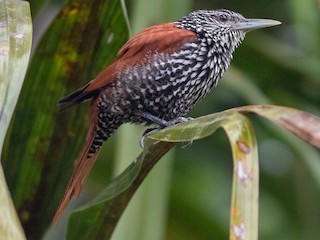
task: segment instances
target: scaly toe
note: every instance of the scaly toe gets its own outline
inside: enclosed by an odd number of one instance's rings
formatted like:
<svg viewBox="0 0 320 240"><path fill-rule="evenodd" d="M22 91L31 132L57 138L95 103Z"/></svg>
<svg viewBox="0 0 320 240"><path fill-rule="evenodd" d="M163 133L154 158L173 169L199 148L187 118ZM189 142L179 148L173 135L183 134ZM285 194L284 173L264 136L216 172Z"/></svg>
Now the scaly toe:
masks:
<svg viewBox="0 0 320 240"><path fill-rule="evenodd" d="M146 130L143 134L142 139L141 137L139 144L140 142L140 146L143 150L144 148L144 142L145 138L154 133L162 129L160 128L150 128Z"/></svg>
<svg viewBox="0 0 320 240"><path fill-rule="evenodd" d="M181 148L184 149L185 149L192 145L193 141L192 139L191 141L185 142L182 143Z"/></svg>
<svg viewBox="0 0 320 240"><path fill-rule="evenodd" d="M178 117L178 118L168 121L168 126L174 125L179 123L186 122L194 119L191 117Z"/></svg>

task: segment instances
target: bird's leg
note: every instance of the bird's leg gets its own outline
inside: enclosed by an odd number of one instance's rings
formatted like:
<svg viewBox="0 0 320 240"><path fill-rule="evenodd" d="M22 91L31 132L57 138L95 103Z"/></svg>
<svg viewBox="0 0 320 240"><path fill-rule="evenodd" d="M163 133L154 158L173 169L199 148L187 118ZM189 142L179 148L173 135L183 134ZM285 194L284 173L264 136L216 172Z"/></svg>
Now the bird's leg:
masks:
<svg viewBox="0 0 320 240"><path fill-rule="evenodd" d="M177 124L179 123L188 121L194 119L190 117L178 117L174 119L168 121L160 118L151 114L152 113L146 112L142 112L138 114L146 120L150 121L155 124L159 125L160 128L162 128Z"/></svg>
<svg viewBox="0 0 320 240"><path fill-rule="evenodd" d="M179 123L188 121L194 119L190 117L179 117L172 120L167 121L151 114L152 113L146 112L141 112L139 115L144 118L144 119L152 122L153 123L158 125L160 127L156 128L152 128L148 129L144 132L142 137L140 141L140 145L143 149L144 147L144 139L150 135L166 127L177 124ZM185 148L191 145L192 144L192 140L191 142L189 142L185 145L181 147Z"/></svg>

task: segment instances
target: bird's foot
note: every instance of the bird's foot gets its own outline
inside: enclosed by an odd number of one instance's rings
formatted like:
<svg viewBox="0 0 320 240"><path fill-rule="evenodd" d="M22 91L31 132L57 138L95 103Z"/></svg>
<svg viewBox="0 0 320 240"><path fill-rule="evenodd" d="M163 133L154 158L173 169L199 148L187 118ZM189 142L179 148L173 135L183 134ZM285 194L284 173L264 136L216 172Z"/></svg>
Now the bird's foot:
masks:
<svg viewBox="0 0 320 240"><path fill-rule="evenodd" d="M169 124L166 126L171 126L179 123L186 122L194 119L191 117L178 117L178 118L171 120L167 122ZM183 142L181 148L185 149L186 148L192 145L193 141L189 141L187 142Z"/></svg>
<svg viewBox="0 0 320 240"><path fill-rule="evenodd" d="M144 148L144 142L145 138L154 133L162 129L163 128L150 128L146 130L143 134L141 139L140 140L140 146L143 150Z"/></svg>
<svg viewBox="0 0 320 240"><path fill-rule="evenodd" d="M160 130L164 128L150 128L148 129L143 133L142 138L141 138L139 143L141 148L144 149L144 142L145 138L149 136L154 133L158 132ZM181 148L184 149L192 145L193 141L192 139L191 141L185 142L183 142Z"/></svg>
<svg viewBox="0 0 320 240"><path fill-rule="evenodd" d="M187 122L191 120L193 120L193 118L191 117L181 117L174 119L171 121L173 123L170 125L179 124L177 123ZM188 142L183 142L181 146L181 148L186 149L186 148L191 146L193 142L193 140L192 140Z"/></svg>
<svg viewBox="0 0 320 240"><path fill-rule="evenodd" d="M178 117L178 118L168 121L167 122L167 126L175 125L176 124L189 121L189 120L193 120L193 118L191 117Z"/></svg>
<svg viewBox="0 0 320 240"><path fill-rule="evenodd" d="M147 112L143 112L139 114L141 115L140 116L149 121L150 121L155 124L156 124L160 126L157 128L152 128L148 129L144 132L142 137L140 141L140 145L143 149L144 147L144 142L145 138L154 133L166 127L174 125L179 123L186 122L193 119L194 118L188 117L179 117L169 121L162 119ZM192 143L192 141L190 141L183 145L182 148L186 148L190 146Z"/></svg>
<svg viewBox="0 0 320 240"><path fill-rule="evenodd" d="M188 121L194 119L190 117L179 117L168 121L160 118L150 113L146 112L141 112L139 115L146 120L151 122L157 125L158 125L162 128L177 124L179 123Z"/></svg>
<svg viewBox="0 0 320 240"><path fill-rule="evenodd" d="M149 122L153 123L161 127L162 128L166 127L167 125L168 127L168 121L167 121L156 116L148 112L142 112L138 114L141 116L141 117Z"/></svg>

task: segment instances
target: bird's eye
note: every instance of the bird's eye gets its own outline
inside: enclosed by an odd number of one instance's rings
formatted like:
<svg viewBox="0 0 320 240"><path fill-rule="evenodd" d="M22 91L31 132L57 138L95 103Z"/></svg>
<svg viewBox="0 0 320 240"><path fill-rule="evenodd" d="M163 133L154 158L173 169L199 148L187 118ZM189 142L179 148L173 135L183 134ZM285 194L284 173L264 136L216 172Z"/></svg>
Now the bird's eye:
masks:
<svg viewBox="0 0 320 240"><path fill-rule="evenodd" d="M219 17L220 21L225 22L228 20L228 16L225 14L221 14Z"/></svg>

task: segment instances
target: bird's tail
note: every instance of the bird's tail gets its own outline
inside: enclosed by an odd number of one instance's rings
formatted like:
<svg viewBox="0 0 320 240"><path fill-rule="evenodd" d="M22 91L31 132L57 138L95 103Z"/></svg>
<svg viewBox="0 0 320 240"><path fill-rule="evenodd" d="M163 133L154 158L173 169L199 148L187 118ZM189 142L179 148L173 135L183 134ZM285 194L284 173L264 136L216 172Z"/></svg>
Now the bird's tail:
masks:
<svg viewBox="0 0 320 240"><path fill-rule="evenodd" d="M95 97L100 91L100 89L90 91L86 91L87 87L92 83L90 81L88 84L72 93L70 95L66 96L59 100L58 104L60 108L59 112L63 112L73 106L81 102L89 100Z"/></svg>
<svg viewBox="0 0 320 240"><path fill-rule="evenodd" d="M63 198L57 210L53 219L53 223L59 220L72 198L73 197L78 197L90 172L90 171L94 164L99 154L100 150L98 148L92 156L88 154L91 146L96 136L96 129L95 131L96 120L92 119L91 124L89 128L84 147L79 157L76 161L72 175L67 187ZM91 115L93 118L94 115Z"/></svg>

